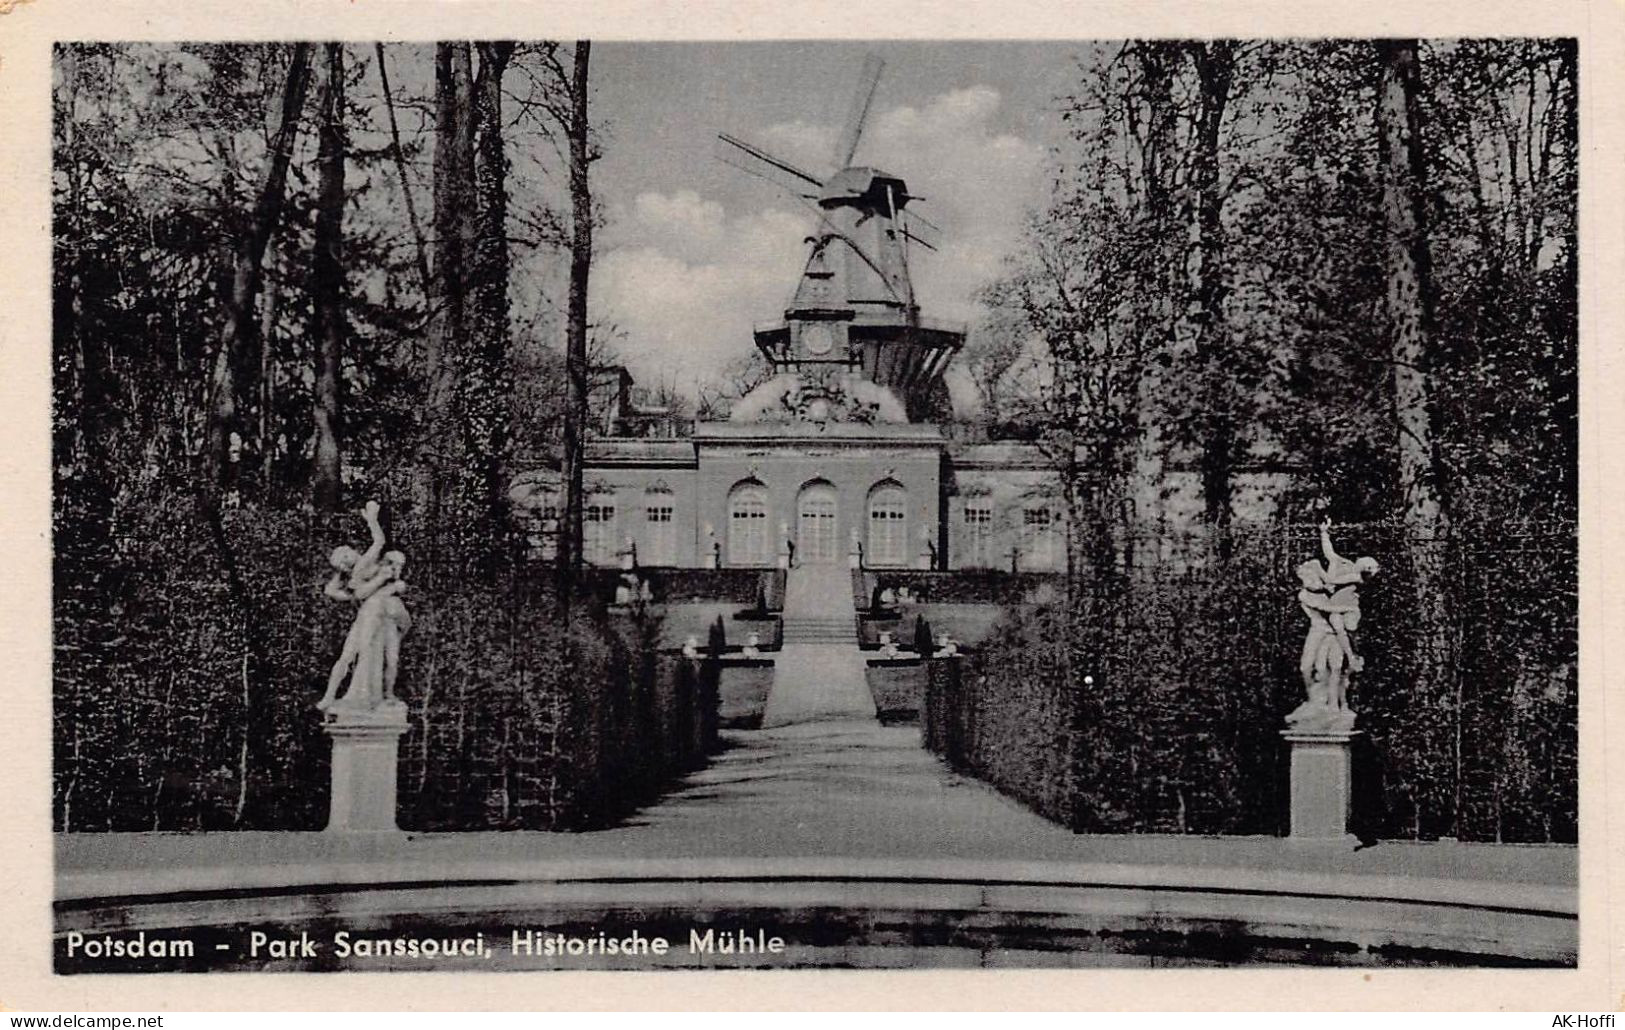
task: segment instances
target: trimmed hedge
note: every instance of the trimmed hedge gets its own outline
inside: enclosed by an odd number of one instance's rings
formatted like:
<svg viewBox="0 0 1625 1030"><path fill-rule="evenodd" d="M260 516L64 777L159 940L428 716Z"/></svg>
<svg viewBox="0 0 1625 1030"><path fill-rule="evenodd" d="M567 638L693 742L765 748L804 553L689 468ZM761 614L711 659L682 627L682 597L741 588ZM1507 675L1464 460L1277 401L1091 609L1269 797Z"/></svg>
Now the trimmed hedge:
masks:
<svg viewBox="0 0 1625 1030"><path fill-rule="evenodd" d="M1174 559L1122 568L1108 582L1077 584L1070 605L1013 608L975 655L931 663L925 717L926 746L1046 815L1081 831L1276 834L1286 830L1286 752L1278 734L1284 715L1302 701L1297 662L1305 628L1291 569L1319 552L1314 527L1273 527L1235 537L1229 555L1196 544ZM1573 843L1577 833L1575 549L1566 527L1528 532L1458 530L1453 541L1412 545L1394 525L1341 528L1337 542L1343 555L1375 555L1383 570L1361 590L1363 617L1356 646L1367 662L1350 695L1367 743L1357 752L1354 827L1366 837ZM1414 554L1421 554L1444 570L1449 621L1441 644L1428 645L1416 614ZM1445 678L1429 682L1419 657L1427 646L1443 646Z"/></svg>
<svg viewBox="0 0 1625 1030"><path fill-rule="evenodd" d="M884 725L919 722L926 690L927 662L918 658L901 659L870 659L865 666L866 683L875 705L878 720Z"/></svg>
<svg viewBox="0 0 1625 1030"><path fill-rule="evenodd" d="M776 651L782 649L783 639L783 623L780 617L759 618L755 612L740 612L733 616L729 632L732 639L742 646L749 640L750 634L754 632L758 635L760 651Z"/></svg>
<svg viewBox="0 0 1625 1030"><path fill-rule="evenodd" d="M748 659L729 657L721 661L719 677L720 721L725 728L750 729L760 728L765 713L766 703L774 681L775 669L774 661L770 659Z"/></svg>
<svg viewBox="0 0 1625 1030"><path fill-rule="evenodd" d="M646 566L638 569L639 574L647 579L655 603L724 602L757 611L776 612L782 610L786 581L785 569L736 568L698 569ZM607 599L612 598L622 572L617 569L594 569L595 589Z"/></svg>
<svg viewBox="0 0 1625 1030"><path fill-rule="evenodd" d="M314 707L354 611L323 596L329 549L357 539L357 518L229 510L214 523L196 509L175 506L137 534L96 549L58 546L54 570L54 825L60 830L321 829L327 816L329 745ZM604 825L659 791L673 776L698 764L715 743L716 672L658 653L658 620L613 620L578 610L566 633L540 572L499 560L482 569L400 525L394 530L408 556L406 600L415 622L403 644L397 692L409 705L411 728L401 745L400 815L403 826L422 829L571 828Z"/></svg>
<svg viewBox="0 0 1625 1030"><path fill-rule="evenodd" d="M877 589L908 587L916 603L969 604L977 603L1013 605L1047 597L1052 600L1064 592L1064 577L1056 573L1021 572L1015 573L990 569L947 570L869 569L854 573L854 603L858 611L869 611Z"/></svg>
<svg viewBox="0 0 1625 1030"><path fill-rule="evenodd" d="M923 745L944 758L952 768L982 779L1046 817L1065 825L1074 824L1071 739L1067 731L1067 691L1056 670L1036 661L1026 677L993 680L975 656L926 659L926 680L921 715Z"/></svg>
<svg viewBox="0 0 1625 1030"><path fill-rule="evenodd" d="M568 637L550 626L546 603L517 604L506 619L480 604L430 641L414 641L424 665L441 658L449 671L459 668L460 644L494 636L510 641L505 654L499 647L479 672L444 680L425 667L419 677L402 676L413 726L402 744L402 824L408 828L430 830L493 829L586 829L608 825L658 796L676 777L701 766L716 744L717 677L715 664L660 652L658 615L620 614L605 622L578 616Z"/></svg>
<svg viewBox="0 0 1625 1030"><path fill-rule="evenodd" d="M860 650L877 650L880 646L880 633L889 631L893 640L901 646L907 643L903 638L904 621L900 614L896 614L884 617L875 617L863 613L856 621Z"/></svg>

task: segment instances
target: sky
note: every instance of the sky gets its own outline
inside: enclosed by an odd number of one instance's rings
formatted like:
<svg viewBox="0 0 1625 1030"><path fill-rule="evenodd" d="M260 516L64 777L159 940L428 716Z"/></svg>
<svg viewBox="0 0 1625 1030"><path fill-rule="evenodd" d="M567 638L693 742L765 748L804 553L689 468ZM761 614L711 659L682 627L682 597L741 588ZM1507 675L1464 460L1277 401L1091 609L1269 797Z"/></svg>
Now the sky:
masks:
<svg viewBox="0 0 1625 1030"><path fill-rule="evenodd" d="M742 137L818 175L829 171L834 140L849 108L865 53L874 52L886 62L854 163L879 166L905 179L921 213L943 231L939 252L909 255L924 315L970 323L978 314L977 295L1018 245L1026 214L1039 199L1049 147L1063 127L1054 110L1075 77L1077 45L1052 43L797 42L793 43L599 43L593 49L593 117L604 133L604 157L593 166L594 189L609 218L598 239L593 294L593 317L620 330L613 347L641 382L669 381L686 392L753 348L751 327L780 319L804 263L811 216L801 200L720 161L719 131Z"/></svg>

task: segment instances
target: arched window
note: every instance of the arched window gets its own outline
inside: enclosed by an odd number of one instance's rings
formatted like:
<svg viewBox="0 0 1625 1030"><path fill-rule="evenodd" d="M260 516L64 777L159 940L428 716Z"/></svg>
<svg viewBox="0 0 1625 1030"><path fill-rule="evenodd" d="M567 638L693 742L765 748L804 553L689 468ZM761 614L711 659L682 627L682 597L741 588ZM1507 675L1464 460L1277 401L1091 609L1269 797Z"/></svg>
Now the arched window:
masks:
<svg viewBox="0 0 1625 1030"><path fill-rule="evenodd" d="M768 565L772 558L768 527L768 508L766 491L759 483L747 482L734 487L729 499L728 552L727 556L729 565Z"/></svg>
<svg viewBox="0 0 1625 1030"><path fill-rule="evenodd" d="M820 481L809 484L802 489L797 502L797 563L824 564L839 561L837 498L836 490L830 483Z"/></svg>
<svg viewBox="0 0 1625 1030"><path fill-rule="evenodd" d="M644 494L644 527L642 547L639 558L641 564L656 566L676 565L676 531L674 495L668 490L652 488Z"/></svg>
<svg viewBox="0 0 1625 1030"><path fill-rule="evenodd" d="M871 491L868 508L868 546L866 556L867 563L876 566L900 566L908 564L907 543L907 495L901 487L895 484L884 484Z"/></svg>

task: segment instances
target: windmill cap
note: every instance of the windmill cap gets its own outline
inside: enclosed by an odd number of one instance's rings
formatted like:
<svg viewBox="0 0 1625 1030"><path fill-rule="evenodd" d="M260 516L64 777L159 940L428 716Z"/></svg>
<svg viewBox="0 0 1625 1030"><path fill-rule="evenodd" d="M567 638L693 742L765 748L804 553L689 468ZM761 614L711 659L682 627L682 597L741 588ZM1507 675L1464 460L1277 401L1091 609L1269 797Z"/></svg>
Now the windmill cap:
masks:
<svg viewBox="0 0 1625 1030"><path fill-rule="evenodd" d="M818 197L819 204L826 206L856 202L884 206L888 203L887 192L888 186L893 191L890 202L901 208L911 198L902 179L879 169L867 167L850 167L835 173L825 184Z"/></svg>

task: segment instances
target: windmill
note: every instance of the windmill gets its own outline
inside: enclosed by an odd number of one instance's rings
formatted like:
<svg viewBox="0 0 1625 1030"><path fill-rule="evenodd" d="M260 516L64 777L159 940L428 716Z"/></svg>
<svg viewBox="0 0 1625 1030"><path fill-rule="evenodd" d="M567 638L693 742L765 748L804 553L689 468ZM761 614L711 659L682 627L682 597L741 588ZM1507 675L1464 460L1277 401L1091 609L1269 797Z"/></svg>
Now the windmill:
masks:
<svg viewBox="0 0 1625 1030"><path fill-rule="evenodd" d="M940 374L965 338L961 329L935 325L922 319L910 275L909 245L936 250L937 228L909 207L922 198L911 194L903 179L878 168L853 164L884 65L871 54L864 61L852 103L831 157L832 172L821 177L736 136L719 133L722 161L779 186L811 210L816 218L808 258L782 324L756 330L756 345L778 370L802 371L819 366L857 367L873 380L896 391L914 418L929 406L929 394L941 390Z"/></svg>

